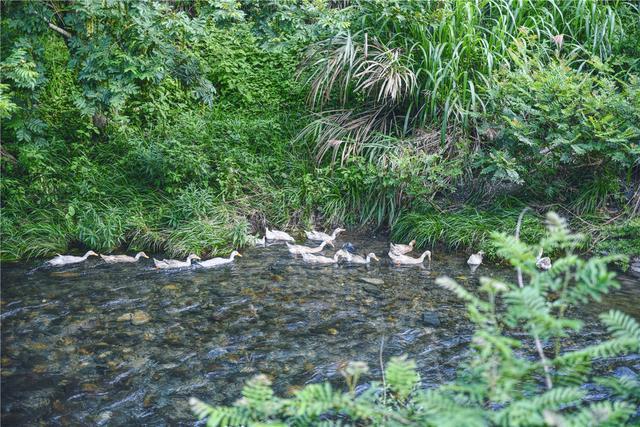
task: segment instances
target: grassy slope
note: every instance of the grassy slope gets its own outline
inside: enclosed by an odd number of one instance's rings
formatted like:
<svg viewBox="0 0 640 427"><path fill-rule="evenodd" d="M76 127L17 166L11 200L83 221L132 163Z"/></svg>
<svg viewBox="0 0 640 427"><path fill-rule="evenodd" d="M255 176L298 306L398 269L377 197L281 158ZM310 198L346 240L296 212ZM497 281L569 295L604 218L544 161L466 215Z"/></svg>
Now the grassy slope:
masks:
<svg viewBox="0 0 640 427"><path fill-rule="evenodd" d="M294 79L297 58L295 53L263 51L252 38L241 32L233 45L223 36L217 46L210 47L212 64L227 64L217 71L219 96L213 109L205 109L190 98L187 91L169 79L118 117L114 117L102 132L93 127L90 117L81 117L72 99L79 92L73 72L66 67L65 45L55 36L43 41L47 82L35 111L48 126L45 141L4 145L18 162L2 161L2 244L0 258L6 260L45 256L78 248L90 248L104 252L116 250L140 250L163 251L176 256L192 252L221 254L246 243L247 235L267 223L284 228L320 223L320 227L342 222L352 227L366 223L381 226L392 216L399 219L391 229L394 240L417 239L421 247L440 244L457 249L484 249L491 231L513 232L520 207L478 210L467 206L445 212L403 209L396 196L410 183L402 170L397 177L383 167L355 162L342 168L317 167L309 146L295 138L308 119L304 102L305 90ZM589 228L595 250L640 253L638 219ZM523 239L535 241L543 231L541 222L528 215L523 228ZM259 65L246 65L246 49ZM3 139L12 142L11 129L3 129Z"/></svg>

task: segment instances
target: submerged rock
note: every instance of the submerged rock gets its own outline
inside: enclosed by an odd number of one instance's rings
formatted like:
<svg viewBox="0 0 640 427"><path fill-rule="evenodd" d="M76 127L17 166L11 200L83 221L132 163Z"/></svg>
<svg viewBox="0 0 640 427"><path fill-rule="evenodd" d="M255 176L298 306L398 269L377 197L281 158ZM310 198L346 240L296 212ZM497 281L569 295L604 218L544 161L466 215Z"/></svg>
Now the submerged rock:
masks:
<svg viewBox="0 0 640 427"><path fill-rule="evenodd" d="M359 278L362 282L366 283L380 286L385 284L384 280L377 278L361 277Z"/></svg>
<svg viewBox="0 0 640 427"><path fill-rule="evenodd" d="M55 271L57 272L52 272L48 275L51 277L66 278L80 277L80 273L67 271L59 272Z"/></svg>
<svg viewBox="0 0 640 427"><path fill-rule="evenodd" d="M427 311L422 314L422 324L428 327L439 327L441 323L439 317L437 313L432 311Z"/></svg>
<svg viewBox="0 0 640 427"><path fill-rule="evenodd" d="M146 312L140 310L136 310L133 314L131 318L131 323L134 325L140 325L149 322L151 318Z"/></svg>
<svg viewBox="0 0 640 427"><path fill-rule="evenodd" d="M107 424L111 419L113 415L114 414L110 411L106 411L101 413L97 416L96 423L99 427L100 426Z"/></svg>
<svg viewBox="0 0 640 427"><path fill-rule="evenodd" d="M126 321L130 321L134 325L141 325L146 323L150 321L151 317L145 312L137 309L134 313L126 313L118 317L116 320L120 322Z"/></svg>
<svg viewBox="0 0 640 427"><path fill-rule="evenodd" d="M130 321L131 319L132 314L130 313L126 313L120 316L116 319L119 322Z"/></svg>

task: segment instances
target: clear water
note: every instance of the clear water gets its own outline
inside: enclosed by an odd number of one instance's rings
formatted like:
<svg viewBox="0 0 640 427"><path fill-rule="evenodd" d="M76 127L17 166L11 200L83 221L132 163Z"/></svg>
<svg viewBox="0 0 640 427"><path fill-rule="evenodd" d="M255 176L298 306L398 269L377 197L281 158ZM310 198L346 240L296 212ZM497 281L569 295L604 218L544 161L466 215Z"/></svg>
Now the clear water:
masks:
<svg viewBox="0 0 640 427"><path fill-rule="evenodd" d="M429 268L393 267L386 256L369 267L309 266L290 256L283 245L248 250L233 266L207 270L157 271L149 259L134 265L106 265L95 259L81 265L26 274L36 263L7 264L2 266L2 425L194 425L194 419L186 403L191 395L212 403L230 403L237 399L244 381L261 372L271 377L278 392L286 395L307 383L328 380L341 383L340 369L348 360L365 360L371 368L369 380L380 378L379 360L380 344L384 336L383 359L406 353L417 361L425 387L451 379L468 346L472 331L460 301L434 284L435 277L447 274L473 290L480 275L512 278L512 272L483 265L473 273L467 268L465 254L436 254ZM640 281L622 276L623 288L581 314L588 325L575 340L576 345L600 340L604 335L594 316L610 307L619 308L640 319ZM640 372L640 355L632 355L608 362L598 368L607 372L622 365ZM387 241L349 237L361 251L386 253ZM442 323L437 329L424 326L420 318L427 309L437 312ZM140 309L150 317L148 322L136 325L117 319ZM361 278L383 279L383 285L366 284Z"/></svg>

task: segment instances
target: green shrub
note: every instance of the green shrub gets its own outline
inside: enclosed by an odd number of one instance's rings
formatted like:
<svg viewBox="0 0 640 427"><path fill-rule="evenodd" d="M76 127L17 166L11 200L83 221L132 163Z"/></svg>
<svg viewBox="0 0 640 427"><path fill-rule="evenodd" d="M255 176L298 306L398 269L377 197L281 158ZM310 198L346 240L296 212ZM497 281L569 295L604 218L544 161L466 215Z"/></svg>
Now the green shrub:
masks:
<svg viewBox="0 0 640 427"><path fill-rule="evenodd" d="M522 184L527 193L541 200L569 201L577 213L592 213L611 204L621 205L624 201L621 195L622 185L640 158L640 147L637 142L640 135L640 105L637 98L640 93L640 80L634 76L626 83L615 80L613 75L605 68L600 72L584 73L568 67L565 60L542 61L521 49L517 55L518 66L499 75L493 100L496 110L496 119L492 126L492 132L497 135L494 142L488 141L486 146L505 154L511 160L506 163L493 156L495 152L484 158L484 170L494 179Z"/></svg>
<svg viewBox="0 0 640 427"><path fill-rule="evenodd" d="M309 126L320 131L315 132L318 153L328 153L332 147L341 152L343 158L359 153L377 131L390 136L403 136L423 127L433 126L440 131L443 145L448 134L460 127L468 129L474 122L474 116L485 112L493 76L503 65L513 63L508 50L521 39L535 37L537 47L550 57L560 49L552 37L567 35L563 39L564 49L579 54L579 65L593 56L605 62L616 48L625 27L621 22L622 15L630 25L638 17L636 7L623 2L577 1L515 1L505 0L474 1L448 1L394 0L390 1L358 0L344 10L349 27L336 29L324 39L310 47L303 75L310 85L309 98L322 114Z"/></svg>
<svg viewBox="0 0 640 427"><path fill-rule="evenodd" d="M360 395L355 393L355 384L369 370L363 362L351 362L342 370L349 391L336 390L328 383L307 385L291 398L276 397L266 376L258 376L247 383L239 400L231 407L212 407L194 398L190 400L194 412L210 426L306 425L465 426L621 425L632 420L640 403L639 384L634 378L600 378L592 369L592 361L640 351L640 325L633 318L613 310L601 315L600 320L607 328L610 338L584 348L570 349L562 345L566 337L580 332L583 322L566 317L567 309L600 300L610 289L618 287L615 277L605 266L617 257L582 259L572 254L583 237L569 232L563 219L550 213L547 217L548 233L532 246L504 233L494 233L492 239L497 253L511 263L521 278L517 284L501 282L491 278L481 278L479 292L472 293L449 278L439 278L436 282L465 302L469 319L476 325L470 347L454 381L429 390L420 389L415 364L402 358L396 358L387 363L382 380L371 382ZM589 401L583 385L586 381L597 381L611 391L611 398L605 401ZM550 271L540 272L535 265L539 246L548 252L561 251L566 255L555 260Z"/></svg>

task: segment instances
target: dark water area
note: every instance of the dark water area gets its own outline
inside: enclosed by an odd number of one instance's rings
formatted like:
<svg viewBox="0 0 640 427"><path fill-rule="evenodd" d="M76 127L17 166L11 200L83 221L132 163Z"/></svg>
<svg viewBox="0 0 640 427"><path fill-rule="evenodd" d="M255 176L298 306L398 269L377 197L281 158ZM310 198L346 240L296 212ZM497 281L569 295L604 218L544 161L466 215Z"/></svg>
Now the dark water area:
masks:
<svg viewBox="0 0 640 427"><path fill-rule="evenodd" d="M234 265L215 269L155 270L150 259L131 265L107 265L95 259L75 266L29 272L37 263L6 264L2 266L1 320L2 324L2 425L194 425L194 419L187 402L192 395L208 402L230 404L239 397L243 382L261 372L270 376L278 393L286 395L308 383L326 380L341 384L340 368L349 360L365 360L371 368L367 381L380 379L379 351L384 336L383 360L403 353L416 360L425 388L453 379L456 367L464 357L473 332L462 303L453 295L434 284L436 278L446 274L473 291L481 275L514 280L512 271L485 265L472 273L466 264L466 254L436 253L428 268L394 267L388 262L386 240L347 237L362 251L384 254L380 262L367 267L309 266L290 256L283 245L246 250ZM586 325L579 335L564 342L567 348L597 342L606 336L595 316L613 307L640 319L640 280L621 276L622 288L608 296L601 304L591 304L579 312ZM604 373L626 368L640 374L640 355L628 355L596 367ZM436 312L441 324L435 328L424 323L423 314L427 311ZM593 398L602 398L593 387Z"/></svg>

